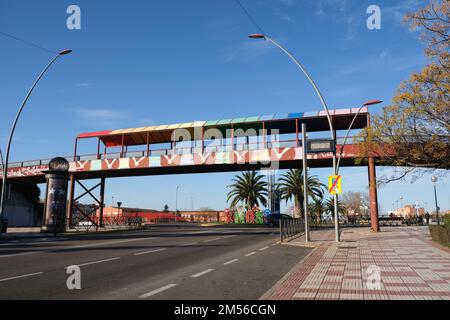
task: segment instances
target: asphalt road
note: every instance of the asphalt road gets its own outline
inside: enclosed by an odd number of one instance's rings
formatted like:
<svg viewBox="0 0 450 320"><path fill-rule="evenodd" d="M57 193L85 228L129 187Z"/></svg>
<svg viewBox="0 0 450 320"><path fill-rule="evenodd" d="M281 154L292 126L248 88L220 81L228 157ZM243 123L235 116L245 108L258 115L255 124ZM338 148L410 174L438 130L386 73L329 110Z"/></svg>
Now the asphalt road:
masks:
<svg viewBox="0 0 450 320"><path fill-rule="evenodd" d="M199 299L203 300L220 299L258 299L311 250L311 249L277 244L278 236L276 229L266 228L257 228L174 226L154 226L144 230L92 235L77 235L58 238L14 240L0 243L0 299ZM67 266L78 265L81 271L81 290L69 290L66 284L68 277Z"/></svg>

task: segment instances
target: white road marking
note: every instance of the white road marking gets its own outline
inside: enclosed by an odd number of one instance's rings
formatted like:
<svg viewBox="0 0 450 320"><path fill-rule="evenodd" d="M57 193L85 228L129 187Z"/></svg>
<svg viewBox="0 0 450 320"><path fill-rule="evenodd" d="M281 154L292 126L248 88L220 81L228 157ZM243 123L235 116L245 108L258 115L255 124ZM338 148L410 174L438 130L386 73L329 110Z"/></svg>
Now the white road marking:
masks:
<svg viewBox="0 0 450 320"><path fill-rule="evenodd" d="M179 245L179 247L191 246L192 245L198 244L198 242L192 242L190 243Z"/></svg>
<svg viewBox="0 0 450 320"><path fill-rule="evenodd" d="M187 233L185 234L199 234L208 233L212 233L212 231L196 231Z"/></svg>
<svg viewBox="0 0 450 320"><path fill-rule="evenodd" d="M120 257L116 257L112 258L101 260L90 262L82 264L78 264L79 267L90 265L106 262L112 261L120 259Z"/></svg>
<svg viewBox="0 0 450 320"><path fill-rule="evenodd" d="M228 236L223 236L223 238L229 238L237 236L238 235L226 235Z"/></svg>
<svg viewBox="0 0 450 320"><path fill-rule="evenodd" d="M227 265L228 265L233 263L239 261L239 259L233 259L229 261L228 261L222 264Z"/></svg>
<svg viewBox="0 0 450 320"><path fill-rule="evenodd" d="M4 258L17 256L28 255L40 253L45 252L43 251L33 251L29 252L25 252L14 254L4 255L0 255L0 258Z"/></svg>
<svg viewBox="0 0 450 320"><path fill-rule="evenodd" d="M12 257L17 256L48 252L59 251L69 249L78 249L85 248L102 246L115 244L120 243L148 240L158 239L160 237L144 237L146 238L127 239L107 242L97 243L93 243L84 245L66 246L54 247L54 248L36 251L28 252L24 252L16 254L4 255L0 255L0 258Z"/></svg>
<svg viewBox="0 0 450 320"><path fill-rule="evenodd" d="M43 272L37 272L35 273L28 274L12 277L8 278L0 279L0 282L22 278L29 277L37 275L43 274Z"/></svg>
<svg viewBox="0 0 450 320"><path fill-rule="evenodd" d="M266 246L264 247L259 249L259 251L263 251L269 248L270 247Z"/></svg>
<svg viewBox="0 0 450 320"><path fill-rule="evenodd" d="M251 252L247 254L244 255L247 257L253 255L257 253L258 252L255 251Z"/></svg>
<svg viewBox="0 0 450 320"><path fill-rule="evenodd" d="M57 242L60 240L66 240L69 238L59 238L55 240L56 239L49 239L45 238L43 239L34 239L30 241L32 242L21 242L21 240L15 240L0 244L0 246L22 245L32 245L44 243L46 244L53 241L53 242Z"/></svg>
<svg viewBox="0 0 450 320"><path fill-rule="evenodd" d="M133 255L137 256L146 254L151 253L162 251L166 250L166 248L159 248L161 249L156 249L142 252L136 253Z"/></svg>
<svg viewBox="0 0 450 320"><path fill-rule="evenodd" d="M154 295L169 289L176 286L178 284L169 284L167 285L149 292L139 296L139 298L146 298Z"/></svg>
<svg viewBox="0 0 450 320"><path fill-rule="evenodd" d="M207 269L203 271L195 274L190 277L195 278L196 278L211 272L215 270L213 269Z"/></svg>
<svg viewBox="0 0 450 320"><path fill-rule="evenodd" d="M204 242L210 242L220 240L220 238L216 238L212 239L204 240Z"/></svg>

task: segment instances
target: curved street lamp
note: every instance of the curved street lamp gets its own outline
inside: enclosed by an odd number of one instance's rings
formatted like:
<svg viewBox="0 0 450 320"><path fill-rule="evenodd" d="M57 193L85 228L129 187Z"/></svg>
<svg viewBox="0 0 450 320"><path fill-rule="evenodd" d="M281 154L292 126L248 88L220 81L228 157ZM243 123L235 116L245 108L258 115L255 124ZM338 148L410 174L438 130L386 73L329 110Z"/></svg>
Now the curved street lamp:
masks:
<svg viewBox="0 0 450 320"><path fill-rule="evenodd" d="M338 159L337 162L336 171L336 175L340 174L339 173L339 168L341 157L349 135L355 121L357 117L360 113L363 107L365 107L382 103L384 101L378 100L369 100L361 105L357 112L353 118L348 129L342 145L341 146Z"/></svg>
<svg viewBox="0 0 450 320"><path fill-rule="evenodd" d="M0 235L3 228L3 219L5 203L8 165L11 143L18 120L30 96L37 84L46 72L55 61L59 58L64 55L70 54L73 51L69 49L65 49L57 53L55 57L46 65L34 82L29 90L22 103L17 113L15 118L9 135L5 157L3 166L1 198L0 199Z"/></svg>
<svg viewBox="0 0 450 320"><path fill-rule="evenodd" d="M252 39L262 39L266 40L270 42L280 49L296 64L307 78L313 87L320 100L323 107L326 113L327 118L329 125L331 136L331 138L335 144L336 140L335 132L333 128L332 122L329 110L324 98L314 81L305 68L294 56L278 43L268 36L264 34L250 34L248 37ZM334 199L334 207L335 229L335 241L338 242L340 241L339 228L338 205L338 201L336 193L333 197ZM336 149L333 153L333 175L337 175L336 166Z"/></svg>
<svg viewBox="0 0 450 320"><path fill-rule="evenodd" d="M436 212L437 224L440 225L439 218L439 208L437 200L436 184L437 180L438 180L436 176L432 176L431 179L432 183L433 181L434 187L435 204Z"/></svg>
<svg viewBox="0 0 450 320"><path fill-rule="evenodd" d="M176 189L176 203L175 216L174 220L176 224L177 221L178 207L178 193L179 187L177 184Z"/></svg>

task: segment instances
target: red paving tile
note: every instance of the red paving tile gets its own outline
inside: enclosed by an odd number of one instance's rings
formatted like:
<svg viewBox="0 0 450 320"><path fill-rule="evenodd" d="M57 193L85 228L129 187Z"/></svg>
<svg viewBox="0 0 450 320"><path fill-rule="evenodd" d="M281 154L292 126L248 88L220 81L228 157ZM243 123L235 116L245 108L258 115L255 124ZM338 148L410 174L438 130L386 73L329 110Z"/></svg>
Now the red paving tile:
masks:
<svg viewBox="0 0 450 320"><path fill-rule="evenodd" d="M380 233L373 233L365 228L343 229L340 244L334 243L334 230L311 231L312 242L317 246L309 257L294 267L289 276L263 296L264 299L322 299L326 300L335 299L364 299L368 300L391 299L450 299L450 251L431 242L427 227L384 227ZM376 270L380 270L379 279L375 276ZM303 239L299 238L296 245L301 244Z"/></svg>

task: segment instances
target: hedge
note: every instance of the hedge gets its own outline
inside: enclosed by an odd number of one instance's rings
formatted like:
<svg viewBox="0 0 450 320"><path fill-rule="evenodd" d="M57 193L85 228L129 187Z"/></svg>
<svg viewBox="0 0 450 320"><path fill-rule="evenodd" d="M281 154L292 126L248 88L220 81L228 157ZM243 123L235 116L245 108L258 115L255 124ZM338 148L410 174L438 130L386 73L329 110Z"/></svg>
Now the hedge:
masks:
<svg viewBox="0 0 450 320"><path fill-rule="evenodd" d="M450 247L450 227L449 227L445 225L430 225L429 228L432 240L441 244Z"/></svg>

